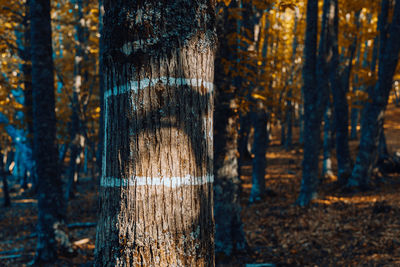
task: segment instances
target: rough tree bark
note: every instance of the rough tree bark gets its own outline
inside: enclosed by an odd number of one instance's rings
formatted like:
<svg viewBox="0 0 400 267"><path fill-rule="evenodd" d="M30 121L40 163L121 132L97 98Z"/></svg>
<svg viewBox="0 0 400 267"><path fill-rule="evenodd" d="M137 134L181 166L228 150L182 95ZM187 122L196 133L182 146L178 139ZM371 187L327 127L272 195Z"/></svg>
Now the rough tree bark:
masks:
<svg viewBox="0 0 400 267"><path fill-rule="evenodd" d="M69 241L62 228L64 217L62 186L62 182L58 172L57 160L58 156L56 141L56 124L53 69L51 32L50 17L50 0L31 0L30 6L31 16L32 81L33 101L34 155L36 167L38 205L37 246L35 262L53 262L57 256L58 240L63 247L69 245Z"/></svg>
<svg viewBox="0 0 400 267"><path fill-rule="evenodd" d="M103 157L100 196L101 207L97 229L95 259L95 266L214 266L213 179L213 145L212 138L214 55L216 40L214 2L209 0L143 1L105 0L104 5L103 30L104 114L105 120Z"/></svg>
<svg viewBox="0 0 400 267"><path fill-rule="evenodd" d="M388 102L389 94L392 88L393 75L394 75L398 62L400 47L400 1L396 1L394 8L393 19L388 27L381 28L379 62L378 77L378 81L375 86L369 93L371 101L366 103L363 113L361 125L361 130L360 147L352 174L347 184L347 188L356 188L365 189L368 185L372 169L375 164L377 159L377 149L379 141L380 132L383 128L383 124L384 112ZM385 17L381 23L386 24L389 4L389 0L382 0L382 17Z"/></svg>

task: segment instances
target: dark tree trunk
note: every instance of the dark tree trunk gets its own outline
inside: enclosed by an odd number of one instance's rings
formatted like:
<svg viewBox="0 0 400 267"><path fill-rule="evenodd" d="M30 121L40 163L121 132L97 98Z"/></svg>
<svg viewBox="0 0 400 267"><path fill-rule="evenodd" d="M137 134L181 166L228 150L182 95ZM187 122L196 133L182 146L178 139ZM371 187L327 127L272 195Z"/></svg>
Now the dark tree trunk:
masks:
<svg viewBox="0 0 400 267"><path fill-rule="evenodd" d="M214 53L216 41L214 4L207 0L195 1L184 0L170 1L144 1L132 2L121 0L108 0L103 2L105 8L103 33L104 109L105 123L102 174L100 193L101 207L97 229L95 260L95 266L214 266L213 176L213 144L212 140Z"/></svg>
<svg viewBox="0 0 400 267"><path fill-rule="evenodd" d="M338 165L338 183L345 184L351 172L351 161L348 142L349 138L348 125L349 118L347 98L346 95L349 89L350 74L352 67L352 61L354 57L357 41L357 37L355 37L350 49L350 53L347 64L343 71L339 70L338 36L338 4L337 0L333 0L332 3L334 12L330 21L332 32L332 59L330 81L331 81L334 104L334 111L336 122L336 154ZM359 20L359 12L356 13L356 24Z"/></svg>
<svg viewBox="0 0 400 267"><path fill-rule="evenodd" d="M248 146L251 128L251 117L250 112L249 112L245 114L241 114L240 119L238 147L239 152L240 156L239 161L239 165L242 166L249 160L251 159L251 155Z"/></svg>
<svg viewBox="0 0 400 267"><path fill-rule="evenodd" d="M287 124L287 129L285 147L286 150L290 150L292 148L293 138L293 120L295 116L295 111L293 101L293 87L292 89L294 76L295 75L291 74L289 82L290 87L287 94L287 114L286 118ZM292 62L295 62L296 59L298 42L297 38L298 18L297 14L296 13L294 20L293 36L292 51Z"/></svg>
<svg viewBox="0 0 400 267"><path fill-rule="evenodd" d="M11 202L10 198L8 185L7 172L5 171L4 164L3 154L4 153L0 152L0 174L2 177L3 186L4 204L3 202L4 207L7 207L11 206Z"/></svg>
<svg viewBox="0 0 400 267"><path fill-rule="evenodd" d="M286 117L287 130L286 135L285 149L288 150L292 147L292 141L293 133L292 129L293 125L293 114L294 116L292 99L293 95L292 88L290 88L287 95L287 99L286 104L287 104Z"/></svg>
<svg viewBox="0 0 400 267"><path fill-rule="evenodd" d="M299 144L302 145L304 144L304 113L305 107L304 109L304 104L301 103L299 106ZM301 91L301 99L304 99L304 88L302 88Z"/></svg>
<svg viewBox="0 0 400 267"><path fill-rule="evenodd" d="M332 128L332 117L333 119L332 112L332 107L331 103L329 103L326 109L324 116L324 125L323 146L323 158L322 175L324 178L328 178L333 177L332 162L332 145L333 141Z"/></svg>
<svg viewBox="0 0 400 267"><path fill-rule="evenodd" d="M358 132L357 127L359 122L360 112L359 108L354 108L354 106L351 110L350 121L351 119L350 141L351 140L357 140L358 138Z"/></svg>
<svg viewBox="0 0 400 267"><path fill-rule="evenodd" d="M100 112L99 125L98 142L96 159L97 166L101 176L102 164L103 145L104 131L104 98L102 97L104 94L104 80L103 63L103 59L102 55L103 51L103 37L102 39L103 31L103 23L104 9L103 0L99 0L99 31L100 35L99 44L99 85L100 105Z"/></svg>
<svg viewBox="0 0 400 267"><path fill-rule="evenodd" d="M304 97L304 152L302 166L302 175L301 190L297 202L301 206L307 205L312 199L316 197L316 193L319 173L318 166L320 145L321 147L320 127L323 110L321 111L323 107L321 91L318 91L316 74L317 60L316 54L317 52L317 37L318 15L318 0L309 0L307 3L306 36L304 52L305 56L305 63L303 69L303 77L304 83L303 87ZM321 42L324 40L321 35Z"/></svg>
<svg viewBox="0 0 400 267"><path fill-rule="evenodd" d="M23 61L24 61L23 65L24 89L24 99L25 121L27 126L28 132L27 139L29 143L29 146L32 150L33 144L33 127L32 94L32 76L31 53L31 49L30 14L30 0L27 0L25 4L24 31L25 30L24 34L24 38L25 44L24 42Z"/></svg>
<svg viewBox="0 0 400 267"><path fill-rule="evenodd" d="M347 184L348 187L358 187L362 189L368 186L372 168L376 162L377 158L377 149L379 140L380 132L383 128L383 122L384 112L387 105L390 91L392 87L393 76L397 66L400 48L400 1L396 1L394 8L393 20L386 31L386 27L381 28L380 47L378 81L375 87L369 93L371 102L367 102L364 109L361 125L361 132L360 147L352 174ZM387 12L388 0L383 0L382 5L382 17L387 17ZM387 18L382 18L382 24L386 24Z"/></svg>
<svg viewBox="0 0 400 267"><path fill-rule="evenodd" d="M76 22L75 29L75 47L74 68L73 91L71 102L71 108L72 110L69 131L71 143L70 158L67 176L67 184L65 197L68 204L68 199L74 195L75 183L79 175L77 164L81 161L80 155L83 148L81 145L81 122L80 118L81 108L81 91L82 93L84 79L83 74L83 60L85 56L84 48L85 49L84 26L82 22L84 20L83 15L83 0L74 0L73 2L76 6L74 17Z"/></svg>
<svg viewBox="0 0 400 267"><path fill-rule="evenodd" d="M56 125L53 70L51 33L50 16L50 0L31 0L30 10L31 14L32 81L33 101L34 151L34 157L36 166L37 182L38 213L37 242L37 249L35 258L36 262L53 262L57 256L58 245L56 239L60 240L60 234L63 232L61 227L64 219L64 210L62 188L62 183L58 171L57 161L58 155L56 143ZM62 240L64 246L68 245L68 240L64 232Z"/></svg>
<svg viewBox="0 0 400 267"><path fill-rule="evenodd" d="M238 115L236 109L234 95L230 92L225 92L224 89L219 89L216 94L216 103L214 117L214 124L215 122L214 133L215 146L214 155L214 174L215 178L214 187L214 211L216 232L215 237L215 251L218 257L222 252L223 256L231 256L234 251L239 251L244 249L246 244L240 216L241 207L240 206L240 200L241 182L238 175L238 153L237 148L238 126Z"/></svg>
<svg viewBox="0 0 400 267"><path fill-rule="evenodd" d="M21 69L23 76L22 80L24 87L23 91L24 97L23 103L24 107L24 115L23 120L27 133L22 133L26 139L23 145L27 147L27 153L21 154L21 152L17 152L16 170L16 172L21 178L20 185L26 185L26 176L27 172L20 170L21 166L25 170L27 165L25 161L32 161L31 153L33 142L32 97L31 63L31 53L30 40L31 36L30 27L30 2L29 0L24 3L25 12L22 18L22 22L20 30L21 32L17 34L17 38L16 42L19 56L22 62ZM17 148L21 145L16 146L16 152L21 150ZM29 168L30 173L33 171ZM21 156L25 158L21 160Z"/></svg>
<svg viewBox="0 0 400 267"><path fill-rule="evenodd" d="M267 142L267 114L263 105L261 101L257 101L255 110L252 114L252 121L254 128L254 137L253 150L254 156L252 160L252 164L253 168L252 173L252 187L249 202L252 203L259 201L264 197L266 192L265 179L266 158Z"/></svg>
<svg viewBox="0 0 400 267"><path fill-rule="evenodd" d="M367 67L369 63L371 73L374 75L376 71L376 66L378 58L378 53L379 39L377 35L374 39L372 51L372 58L371 62L368 62L367 55L367 49L365 49L365 53L363 63L363 67ZM355 109L352 109L351 118L351 128L350 139L353 140L359 139L357 135L358 133L357 127L361 117L362 113L358 108ZM379 21L377 27L377 32L379 32L380 31L382 16L380 16ZM363 88L363 90L369 90L368 87L367 88ZM366 42L366 47L367 45L367 40ZM364 104L362 103L357 103L360 104Z"/></svg>
<svg viewBox="0 0 400 267"><path fill-rule="evenodd" d="M244 62L252 60L248 53L256 52L256 44L257 42L255 32L255 28L259 18L258 14L255 11L252 1L245 1L239 0L239 7L241 10L241 17L238 21L239 29L237 33L251 42L243 42L239 37L238 40L239 45L236 52L237 54L237 62L241 64L245 64L248 69L256 73L257 69L255 69L253 65L245 63ZM240 125L238 146L239 148L239 178L241 175L241 169L251 158L251 136L251 131L252 127L251 123L252 103L251 95L256 85L256 84L243 75L239 74L236 78L237 82L236 87L241 89L237 92L243 92L242 94L247 102L249 103L249 111L240 115Z"/></svg>
<svg viewBox="0 0 400 267"><path fill-rule="evenodd" d="M384 129L381 129L380 132L379 140L378 151L378 161L382 161L387 158L390 157L389 152L387 148L386 137L384 131Z"/></svg>
<svg viewBox="0 0 400 267"><path fill-rule="evenodd" d="M78 135L76 135L73 140L71 140L70 160L67 175L67 182L65 190L65 208L67 209L69 199L74 196L75 187L75 183L78 179L79 171L79 157L81 146L80 148L79 139L80 139Z"/></svg>
<svg viewBox="0 0 400 267"><path fill-rule="evenodd" d="M279 113L281 113L281 117L282 117L280 121L281 131L281 146L285 146L286 142L286 129L287 123L285 116L286 118L285 114L286 115L284 111L283 110Z"/></svg>
<svg viewBox="0 0 400 267"><path fill-rule="evenodd" d="M224 10L218 20L217 34L220 38L215 63L215 78L216 88L214 120L214 175L215 179L214 184L214 212L216 232L215 233L215 252L217 261L226 261L228 257L234 256L234 253L245 249L246 243L240 213L241 212L240 199L241 183L238 172L238 125L239 121L238 110L238 104L235 98L238 88L231 90L231 77L224 72L223 59L228 60L235 60L233 51L236 47L230 47L226 36L231 32L236 32L236 22L232 19L228 19L228 8L232 8L235 3L233 1L230 6Z"/></svg>

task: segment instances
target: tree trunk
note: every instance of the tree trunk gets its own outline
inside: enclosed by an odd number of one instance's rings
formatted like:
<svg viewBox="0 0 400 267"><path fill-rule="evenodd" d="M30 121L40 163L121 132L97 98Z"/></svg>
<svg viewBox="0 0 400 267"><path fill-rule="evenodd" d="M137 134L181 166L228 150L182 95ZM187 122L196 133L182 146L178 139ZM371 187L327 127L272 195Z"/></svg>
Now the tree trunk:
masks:
<svg viewBox="0 0 400 267"><path fill-rule="evenodd" d="M383 128L383 121L384 113L392 86L393 77L397 66L400 48L400 1L396 1L394 9L393 19L388 29L381 28L378 79L376 86L369 92L371 101L366 103L362 119L361 128L361 132L360 147L352 174L347 184L348 188L358 187L361 189L368 187L370 177L372 169L376 162L377 158L377 149L379 140L380 132ZM383 0L382 5L382 16L386 17L387 12L388 0ZM387 21L387 18L383 18L382 24Z"/></svg>
<svg viewBox="0 0 400 267"><path fill-rule="evenodd" d="M6 172L4 166L4 161L3 154L0 150L0 175L2 176L3 188L4 201L3 205L4 207L8 207L11 206L11 202L9 192L7 174L9 172Z"/></svg>
<svg viewBox="0 0 400 267"><path fill-rule="evenodd" d="M323 111L321 111L323 103L320 95L321 91L318 91L316 74L317 64L316 51L317 53L317 37L318 15L318 0L309 0L307 3L306 36L304 52L305 54L305 63L303 69L303 77L304 83L303 87L304 97L304 153L302 165L302 178L300 194L296 202L301 206L306 206L316 195L319 172L318 168L320 144L321 144L320 129L321 120ZM321 42L325 41L321 35Z"/></svg>
<svg viewBox="0 0 400 267"><path fill-rule="evenodd" d="M287 106L287 114L286 118L287 124L287 133L285 147L286 150L290 150L292 148L293 138L293 120L295 116L295 110L293 100L293 87L292 89L293 83L293 74L290 75L289 84L290 87L287 94L287 98L286 102ZM292 62L295 62L297 53L297 48L298 44L297 35L298 21L299 19L297 14L295 14L294 21L293 35L292 52Z"/></svg>
<svg viewBox="0 0 400 267"><path fill-rule="evenodd" d="M231 5L226 8L218 18L217 35L221 36L215 62L215 78L216 88L214 120L214 174L215 178L214 185L214 212L216 232L215 233L215 250L217 262L229 261L230 257L236 252L242 250L246 247L246 243L240 214L241 210L240 202L241 182L238 171L238 127L239 122L238 109L239 107L236 101L235 96L239 88L231 89L231 83L232 77L224 71L223 59L228 60L235 60L234 52L236 45L233 47L229 46L229 40L225 37L230 33L236 31L236 20L228 18L228 9L233 7L236 3L231 1Z"/></svg>
<svg viewBox="0 0 400 267"><path fill-rule="evenodd" d="M24 30L24 42L25 40L24 49L23 67L24 87L24 109L25 113L24 116L28 131L27 139L28 141L28 145L32 150L33 144L33 121L32 98L32 76L31 53L31 36L30 27L31 29L30 22L30 10L29 6L30 4L30 0L27 0L25 4Z"/></svg>
<svg viewBox="0 0 400 267"><path fill-rule="evenodd" d="M103 33L103 25L104 7L103 0L99 0L99 31L100 35L99 44L99 85L100 105L99 130L98 135L98 144L97 148L96 161L98 169L101 175L102 165L103 144L104 132L104 98L102 97L104 94L104 82L103 59L103 37L102 39Z"/></svg>
<svg viewBox="0 0 400 267"><path fill-rule="evenodd" d="M285 141L285 148L286 150L290 150L292 146L292 138L293 134L292 130L293 126L293 114L294 116L292 99L293 95L292 88L290 88L287 95L286 106L287 104L286 117L287 131Z"/></svg>
<svg viewBox="0 0 400 267"><path fill-rule="evenodd" d="M79 174L80 155L81 145L80 139L84 137L79 135L75 135L73 140L71 140L71 144L70 157L69 166L67 174L67 182L65 190L65 204L67 210L67 208L69 199L74 196L75 187L75 183L77 182Z"/></svg>
<svg viewBox="0 0 400 267"><path fill-rule="evenodd" d="M350 121L351 119L350 141L351 140L357 140L358 138L358 132L357 127L359 122L359 118L360 112L359 108L354 108L354 106L351 110Z"/></svg>
<svg viewBox="0 0 400 267"><path fill-rule="evenodd" d="M265 179L266 158L267 140L267 114L263 105L261 101L257 101L256 106L256 110L252 114L252 120L254 127L254 138L253 149L254 157L252 160L252 164L253 168L252 173L252 187L249 202L252 203L259 201L264 197L266 192Z"/></svg>
<svg viewBox="0 0 400 267"><path fill-rule="evenodd" d="M62 246L67 246L69 242L67 237L61 228L65 214L63 214L64 208L62 189L62 183L58 171L58 166L57 161L58 155L56 143L56 124L53 69L52 50L50 15L50 0L31 0L31 28L32 70L33 110L34 142L34 157L36 165L38 209L39 210L37 231L38 235L37 244L37 249L35 259L36 262L53 262L57 256L57 242L62 242Z"/></svg>
<svg viewBox="0 0 400 267"><path fill-rule="evenodd" d="M324 116L324 127L323 148L323 157L322 176L325 178L329 178L333 177L332 162L332 145L333 141L332 134L332 110L331 103L329 103L326 109Z"/></svg>
<svg viewBox="0 0 400 267"><path fill-rule="evenodd" d="M73 90L71 101L71 107L72 111L71 116L69 133L71 142L71 151L67 178L66 199L67 204L69 199L73 195L75 179L76 181L79 175L77 163L81 161L80 155L83 148L80 143L82 127L80 118L81 108L81 94L83 87L84 78L83 71L83 62L85 55L84 49L85 45L83 22L84 21L83 14L83 5L82 0L74 0L73 2L76 6L74 17L76 22L75 29L75 46L74 67Z"/></svg>
<svg viewBox="0 0 400 267"><path fill-rule="evenodd" d="M217 92L214 119L215 124L214 133L215 142L214 159L214 173L215 177L214 188L214 193L215 199L214 210L216 231L215 238L215 251L218 256L231 256L234 251L239 251L244 249L246 244L240 216L241 209L240 204L240 200L241 182L238 175L238 153L237 148L238 126L238 117L235 105L234 94L222 91L225 89L221 89Z"/></svg>
<svg viewBox="0 0 400 267"><path fill-rule="evenodd" d="M331 20L332 34L332 46L333 54L332 59L330 81L331 81L334 104L334 109L336 121L336 154L338 165L338 183L345 184L351 172L351 162L349 146L348 142L349 138L348 123L349 119L348 106L346 95L349 90L350 75L357 42L357 37L355 37L350 47L350 54L343 72L339 70L338 38L338 4L337 0L333 0L334 9L334 13ZM359 24L359 18L360 12L357 12L355 16L356 24Z"/></svg>
<svg viewBox="0 0 400 267"><path fill-rule="evenodd" d="M240 120L239 137L238 144L238 148L240 156L239 161L239 165L242 166L249 160L251 159L251 155L248 146L251 129L251 113L249 112L245 114L240 115Z"/></svg>
<svg viewBox="0 0 400 267"><path fill-rule="evenodd" d="M380 131L379 141L378 150L378 161L383 160L386 158L390 157L389 152L387 148L386 138L383 127Z"/></svg>
<svg viewBox="0 0 400 267"><path fill-rule="evenodd" d="M368 56L368 49L365 49L364 59L362 64L364 68L368 67L368 63L369 64L369 68L373 76L376 72L376 67L378 55L378 54L379 39L377 35L374 39L373 43L372 52L372 59L369 63ZM351 128L350 139L353 140L357 140L358 138L358 132L357 127L361 117L362 113L359 108L354 108L356 109L352 109L351 118ZM380 31L380 27L381 19L377 26L377 32L379 32ZM363 85L363 91L368 90L368 86L366 89ZM368 41L365 41L365 47L367 47ZM371 17L370 15L368 19L370 23L371 21ZM359 104L364 104L362 103L356 103Z"/></svg>
<svg viewBox="0 0 400 267"><path fill-rule="evenodd" d="M208 1L191 1L187 0L131 2L119 0L104 1L103 57L104 65L104 142L100 199L101 207L97 232L95 258L95 266L214 266L213 175L213 150L212 137L214 54L216 40L214 5Z"/></svg>

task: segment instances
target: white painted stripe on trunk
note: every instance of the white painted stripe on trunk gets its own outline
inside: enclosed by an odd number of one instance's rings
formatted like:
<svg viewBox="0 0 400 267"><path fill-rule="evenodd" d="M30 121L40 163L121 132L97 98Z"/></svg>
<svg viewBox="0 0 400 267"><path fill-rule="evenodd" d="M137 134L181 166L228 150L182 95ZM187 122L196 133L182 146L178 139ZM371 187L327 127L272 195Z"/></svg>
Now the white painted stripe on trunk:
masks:
<svg viewBox="0 0 400 267"><path fill-rule="evenodd" d="M202 185L208 183L214 183L214 175L208 175L200 177L195 177L188 175L182 177L163 177L165 178L157 177L143 177L137 176L128 178L104 177L101 178L101 187L115 187L138 186L150 185L153 186L164 186L174 188L186 185L190 186L197 185Z"/></svg>
<svg viewBox="0 0 400 267"><path fill-rule="evenodd" d="M116 96L125 93L129 91L134 91L134 93L137 93L139 89L143 89L150 86L160 83L164 85L175 86L180 86L187 85L193 87L197 87L204 86L208 92L214 91L214 84L210 82L204 81L203 79L191 78L185 78L163 77L159 77L161 78L147 79L148 78L138 81L131 81L127 84L120 86L116 86L112 89L106 91L104 96L107 98L111 96Z"/></svg>

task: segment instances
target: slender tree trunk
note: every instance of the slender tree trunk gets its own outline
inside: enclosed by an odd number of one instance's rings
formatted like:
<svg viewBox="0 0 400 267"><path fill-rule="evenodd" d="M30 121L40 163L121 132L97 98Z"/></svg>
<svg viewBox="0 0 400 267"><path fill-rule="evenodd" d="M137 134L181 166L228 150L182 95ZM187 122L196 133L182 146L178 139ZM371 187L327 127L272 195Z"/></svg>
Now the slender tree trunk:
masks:
<svg viewBox="0 0 400 267"><path fill-rule="evenodd" d="M306 36L304 54L305 52L305 63L303 69L303 77L304 83L303 87L304 97L304 153L302 165L302 178L300 194L296 202L301 206L306 206L316 195L319 172L318 168L319 156L319 151L321 146L320 127L323 110L322 95L323 90L318 91L316 74L317 64L317 37L318 15L318 0L309 0L307 3ZM325 42L326 38L322 34L320 43ZM323 24L323 30L325 25ZM320 86L319 88L324 88Z"/></svg>
<svg viewBox="0 0 400 267"><path fill-rule="evenodd" d="M378 54L379 38L377 35L374 39L374 41L372 51L372 59L370 63L370 70L373 75L375 75L376 71L376 66L378 59ZM353 140L357 139L357 131L356 127L358 126L358 121L353 123L351 131L351 139ZM377 28L377 32L380 32L380 28L382 28L381 23L382 25L382 15L381 15L378 22ZM363 89L366 90L371 91L373 87L374 86L368 86L371 88L367 88ZM362 112L358 111L359 115L358 117L361 118L357 120L360 120L362 117ZM366 61L365 59L363 64L365 68L367 65L367 60Z"/></svg>
<svg viewBox="0 0 400 267"><path fill-rule="evenodd" d="M389 152L387 148L386 137L384 131L384 129L381 129L380 132L379 140L378 151L378 161L382 161L387 158L390 157Z"/></svg>
<svg viewBox="0 0 400 267"><path fill-rule="evenodd" d="M250 152L248 148L249 139L251 127L251 117L250 112L249 112L245 114L241 114L240 117L239 121L240 121L238 142L239 160L239 166L238 164L239 171L239 175L241 175L240 171L242 166L246 164L251 158L251 156Z"/></svg>
<svg viewBox="0 0 400 267"><path fill-rule="evenodd" d="M32 76L31 53L31 47L30 16L30 0L27 0L25 4L24 30L24 38L25 42L24 47L23 69L24 79L24 99L25 121L27 126L28 132L27 138L28 142L28 145L32 150L33 146L33 117L32 104L33 106L32 99Z"/></svg>
<svg viewBox="0 0 400 267"><path fill-rule="evenodd" d="M286 118L287 124L287 133L285 146L286 150L288 150L292 148L293 138L293 120L295 116L295 110L292 99L293 97L293 75L291 75L289 81L289 85L290 87L287 94L287 114ZM298 20L298 16L296 14L294 20L294 24L293 34L292 53L292 62L295 62L296 58L298 42L297 37Z"/></svg>
<svg viewBox="0 0 400 267"><path fill-rule="evenodd" d="M214 154L214 173L215 177L214 188L214 193L215 199L214 210L216 231L215 238L215 251L217 255L224 254L220 256L231 256L233 252L243 250L246 245L240 214L241 210L240 201L241 182L238 175L238 153L237 148L238 126L238 116L236 110L234 95L231 93L222 91L225 89L221 89L217 91L215 112L214 115L214 121L215 125L214 130L215 147Z"/></svg>
<svg viewBox="0 0 400 267"><path fill-rule="evenodd" d="M100 104L100 113L99 124L98 143L96 159L97 166L101 175L102 165L103 144L104 132L104 98L102 97L104 94L104 82L103 59L103 37L102 39L103 33L103 25L104 7L103 0L99 0L99 31L100 35L99 44L99 84Z"/></svg>
<svg viewBox="0 0 400 267"><path fill-rule="evenodd" d="M252 2L239 0L239 8L242 10L241 14L242 18L238 20L238 25L241 26L238 35L241 36L252 42L242 42L237 51L238 56L237 59L239 64L242 59L242 64L246 64L247 69L253 70L255 74L257 71L253 65L244 63L244 62L253 60L249 54L256 52L257 42L258 35L255 34L256 30L259 26L259 17L256 13ZM247 161L251 159L251 131L252 127L251 123L252 119L251 119L253 110L252 106L253 102L251 95L255 88L256 84L245 77L241 75L238 75L238 88L242 88L244 97L249 104L249 111L245 114L241 114L240 119L240 126L238 146L239 146L239 178L241 174L241 168ZM240 44L240 37L238 41Z"/></svg>
<svg viewBox="0 0 400 267"><path fill-rule="evenodd" d="M187 0L131 2L120 0L108 0L103 2L105 10L103 35L104 102L105 129L100 197L101 207L97 229L95 259L95 266L214 266L213 175L213 144L212 140L214 53L216 41L214 5L208 1L191 1Z"/></svg>
<svg viewBox="0 0 400 267"><path fill-rule="evenodd" d="M328 178L333 177L332 162L332 144L333 140L332 135L332 108L331 103L329 103L326 109L324 116L324 127L323 148L323 157L322 176L326 178Z"/></svg>
<svg viewBox="0 0 400 267"><path fill-rule="evenodd" d="M371 101L366 103L361 124L361 132L360 147L352 174L347 184L348 187L358 187L362 189L368 187L371 172L377 158L377 149L379 140L380 132L383 128L383 122L384 112L388 102L389 95L392 85L393 77L397 66L400 48L400 1L396 1L394 9L393 19L388 29L381 28L380 47L378 81L375 87L369 92ZM382 5L382 9L383 17L387 17L387 7L389 4L389 0L383 0ZM383 18L383 22L387 21L387 18Z"/></svg>
<svg viewBox="0 0 400 267"><path fill-rule="evenodd" d="M69 166L67 174L67 182L65 190L65 200L66 204L65 205L67 209L69 199L74 196L75 186L75 184L78 179L79 174L79 170L80 156L79 156L81 148L80 143L80 137L79 135L75 135L74 140L71 140L71 144L70 157Z"/></svg>
<svg viewBox="0 0 400 267"><path fill-rule="evenodd" d="M292 88L289 88L289 92L288 90L286 105L287 103L286 119L287 129L286 136L285 149L288 150L292 147L292 143L293 131L292 132L293 124L293 114L294 116L293 109L293 105L292 101L293 93Z"/></svg>
<svg viewBox="0 0 400 267"><path fill-rule="evenodd" d="M220 38L215 63L215 78L216 88L214 120L214 174L215 178L214 187L214 212L216 232L215 233L215 250L217 262L229 261L230 257L235 255L234 253L245 249L246 243L240 214L241 210L240 202L241 182L238 172L238 125L239 127L238 105L235 98L238 88L230 90L232 78L224 72L223 59L228 60L235 60L234 51L236 47L230 47L226 36L231 32L236 32L236 24L234 20L228 18L228 9L234 7L235 1L230 4L218 18L218 22L217 33Z"/></svg>
<svg viewBox="0 0 400 267"><path fill-rule="evenodd" d="M286 143L286 131L287 123L286 119L287 111L282 110L280 111L281 115L280 125L281 127L281 146L283 146L284 147Z"/></svg>
<svg viewBox="0 0 400 267"><path fill-rule="evenodd" d="M72 111L71 116L69 133L70 135L71 145L70 158L67 178L68 180L66 190L66 203L68 203L69 198L73 195L75 179L76 181L79 175L77 163L81 161L80 157L82 148L81 145L81 130L82 124L80 119L81 105L81 94L83 87L84 78L83 71L83 62L85 55L84 49L85 43L84 33L83 0L75 0L72 2L76 5L75 18L76 23L75 28L75 46L74 69L73 90L71 107Z"/></svg>
<svg viewBox="0 0 400 267"><path fill-rule="evenodd" d="M257 101L256 105L256 109L252 115L252 120L254 127L254 139L253 148L254 158L252 159L253 163L252 178L252 187L249 202L252 203L262 200L266 192L265 179L266 160L267 138L267 114L263 105L261 101Z"/></svg>
<svg viewBox="0 0 400 267"><path fill-rule="evenodd" d="M50 0L31 0L31 28L32 70L33 110L34 142L34 157L36 165L37 180L38 216L37 239L36 262L53 262L57 256L58 245L58 241L62 242L63 247L69 245L69 241L62 228L65 214L63 214L64 208L62 189L62 183L58 171L57 161L58 155L56 143L56 125L55 106L52 49L50 17Z"/></svg>
<svg viewBox="0 0 400 267"><path fill-rule="evenodd" d="M89 155L88 144L86 144L83 151L82 152L83 155L80 157L83 158L83 172L86 176L88 173L88 165Z"/></svg>
<svg viewBox="0 0 400 267"><path fill-rule="evenodd" d="M299 106L299 144L303 145L304 143L304 113L305 107L304 109L304 104L301 103ZM304 96L303 89L301 89L301 99L304 99Z"/></svg>
<svg viewBox="0 0 400 267"><path fill-rule="evenodd" d="M357 139L357 135L358 133L357 128L359 120L360 109L361 108L352 106L351 108L350 115L350 140L355 140ZM356 68L367 67L368 65L368 40L363 44L365 44L364 59L362 65L361 64L361 42L359 42L357 50L356 63ZM352 90L353 94L356 94L358 90L359 91L364 91L365 86L357 86L360 82L360 78L358 74L355 74L354 77L353 87ZM352 104L356 104L357 106L361 105L360 101L356 101L356 102ZM369 22L371 22L371 18L369 18Z"/></svg>
<svg viewBox="0 0 400 267"><path fill-rule="evenodd" d="M360 112L359 108L354 108L354 106L351 110L350 121L351 119L350 141L351 140L357 140L358 138L358 132L357 127L359 122Z"/></svg>
<svg viewBox="0 0 400 267"><path fill-rule="evenodd" d="M334 10L331 21L332 35L332 45L333 55L330 79L332 87L334 106L334 112L336 120L336 155L338 163L338 183L345 184L351 172L351 161L348 142L349 138L348 122L349 120L348 105L346 95L349 89L350 74L352 67L352 61L354 57L357 41L357 37L355 37L350 48L350 54L346 66L343 71L339 70L338 36L338 4L337 0L333 0ZM356 24L359 23L359 12L357 12L355 20L356 20Z"/></svg>
<svg viewBox="0 0 400 267"><path fill-rule="evenodd" d="M8 207L11 206L11 202L9 192L8 184L7 173L4 167L4 161L3 154L4 153L0 152L0 175L2 176L3 188L4 201L3 205L4 207Z"/></svg>

